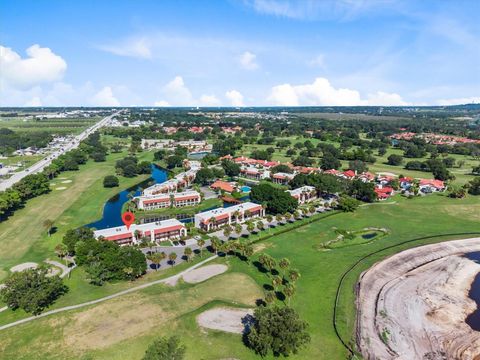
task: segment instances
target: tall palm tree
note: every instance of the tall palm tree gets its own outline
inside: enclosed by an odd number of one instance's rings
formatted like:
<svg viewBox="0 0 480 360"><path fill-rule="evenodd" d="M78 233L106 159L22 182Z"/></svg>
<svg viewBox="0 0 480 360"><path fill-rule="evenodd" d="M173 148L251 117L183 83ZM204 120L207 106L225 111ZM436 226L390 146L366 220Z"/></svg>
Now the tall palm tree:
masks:
<svg viewBox="0 0 480 360"><path fill-rule="evenodd" d="M240 211L236 210L232 215L235 217L235 221L238 222L239 220L240 215L241 215Z"/></svg>
<svg viewBox="0 0 480 360"><path fill-rule="evenodd" d="M211 240L211 245L210 245L216 254L218 254L218 251L221 245L221 242L219 238L217 237L212 237Z"/></svg>
<svg viewBox="0 0 480 360"><path fill-rule="evenodd" d="M279 266L283 271L284 276L286 271L290 265L290 261L286 258L282 258L279 262Z"/></svg>
<svg viewBox="0 0 480 360"><path fill-rule="evenodd" d="M247 262L249 257L250 258L253 255L254 251L254 249L252 245L247 245L249 244L245 245L244 252L244 256L248 257L247 258Z"/></svg>
<svg viewBox="0 0 480 360"><path fill-rule="evenodd" d="M243 229L242 225L238 224L236 224L235 227L235 232L238 236L239 235L241 234Z"/></svg>
<svg viewBox="0 0 480 360"><path fill-rule="evenodd" d="M175 252L171 252L168 256L171 266L173 267L174 264L176 259L177 259L177 254Z"/></svg>
<svg viewBox="0 0 480 360"><path fill-rule="evenodd" d="M281 277L279 276L274 276L272 279L272 284L275 290L281 285L283 281Z"/></svg>
<svg viewBox="0 0 480 360"><path fill-rule="evenodd" d="M263 230L264 228L264 223L262 221L258 221L256 225L259 230Z"/></svg>
<svg viewBox="0 0 480 360"><path fill-rule="evenodd" d="M283 218L284 217L280 214L277 214L275 217L277 222L280 222Z"/></svg>
<svg viewBox="0 0 480 360"><path fill-rule="evenodd" d="M288 299L288 303L290 306L290 302L292 296L293 297L296 291L296 289L294 285L292 284L286 284L283 289L283 292Z"/></svg>
<svg viewBox="0 0 480 360"><path fill-rule="evenodd" d="M291 269L289 272L289 278L291 282L295 283L300 277L301 276L298 270L294 269Z"/></svg>
<svg viewBox="0 0 480 360"><path fill-rule="evenodd" d="M191 248L189 247L185 247L184 251L184 255L187 257L187 262L189 262L190 261L193 254L193 252Z"/></svg>
<svg viewBox="0 0 480 360"><path fill-rule="evenodd" d="M276 297L275 293L272 291L267 291L265 294L265 302L268 304L270 304L274 302Z"/></svg>
<svg viewBox="0 0 480 360"><path fill-rule="evenodd" d="M266 218L266 219L270 224L273 220L273 216L271 215L267 215Z"/></svg>
<svg viewBox="0 0 480 360"><path fill-rule="evenodd" d="M255 225L251 222L250 221L247 225L247 230L250 234L254 231L255 227Z"/></svg>
<svg viewBox="0 0 480 360"><path fill-rule="evenodd" d="M226 226L224 229L223 233L224 235L227 239L228 240L230 236L232 231L230 226Z"/></svg>
<svg viewBox="0 0 480 360"><path fill-rule="evenodd" d="M43 226L47 231L48 236L50 237L51 235L51 231L53 227L54 223L53 220L49 219L45 219L43 222Z"/></svg>
<svg viewBox="0 0 480 360"><path fill-rule="evenodd" d="M197 243L200 248L201 257L203 257L203 248L205 245L205 240L201 238L198 241L197 239Z"/></svg>
<svg viewBox="0 0 480 360"><path fill-rule="evenodd" d="M68 250L66 245L62 243L58 243L60 244L57 244L54 250L57 255L60 259L64 259L64 257L68 254Z"/></svg>
<svg viewBox="0 0 480 360"><path fill-rule="evenodd" d="M148 255L147 254L147 259L151 261L155 266L155 270L158 271L158 268L161 262L165 257L166 256L165 253L160 253L156 252Z"/></svg>
<svg viewBox="0 0 480 360"><path fill-rule="evenodd" d="M216 218L212 216L209 220L209 223L211 223L213 229L215 227L217 222Z"/></svg>

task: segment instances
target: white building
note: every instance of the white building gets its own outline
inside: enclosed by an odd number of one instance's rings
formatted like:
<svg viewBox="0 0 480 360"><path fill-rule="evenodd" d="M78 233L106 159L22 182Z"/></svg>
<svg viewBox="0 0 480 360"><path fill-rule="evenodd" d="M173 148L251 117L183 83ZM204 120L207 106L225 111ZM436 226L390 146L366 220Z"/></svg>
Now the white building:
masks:
<svg viewBox="0 0 480 360"><path fill-rule="evenodd" d="M299 204L303 204L317 199L318 198L316 189L312 186L305 186L292 190L287 190L287 191L291 196L297 200Z"/></svg>
<svg viewBox="0 0 480 360"><path fill-rule="evenodd" d="M143 237L145 237L149 240L157 243L163 240L178 239L187 235L187 230L184 224L175 219L169 219L161 221L143 224L132 224L128 230L126 226L121 226L112 228L108 228L94 231L94 235L96 239L102 238L108 241L113 241L120 245L131 245L140 243Z"/></svg>
<svg viewBox="0 0 480 360"><path fill-rule="evenodd" d="M190 170L184 172L177 175L173 178L165 182L158 184L156 184L143 190L143 196L151 196L163 193L177 192L180 189L190 186L193 182L200 167L191 166Z"/></svg>
<svg viewBox="0 0 480 360"><path fill-rule="evenodd" d="M199 213L195 215L195 227L208 231L215 229L227 224L242 223L249 219L257 217L261 217L265 215L265 210L261 205L250 202L244 203L226 208L219 208Z"/></svg>
<svg viewBox="0 0 480 360"><path fill-rule="evenodd" d="M183 191L185 192L173 193L160 193L155 195L149 196L138 196L133 199L136 203L138 209L143 210L150 210L171 207L176 207L191 206L198 205L201 201L201 195L196 191Z"/></svg>

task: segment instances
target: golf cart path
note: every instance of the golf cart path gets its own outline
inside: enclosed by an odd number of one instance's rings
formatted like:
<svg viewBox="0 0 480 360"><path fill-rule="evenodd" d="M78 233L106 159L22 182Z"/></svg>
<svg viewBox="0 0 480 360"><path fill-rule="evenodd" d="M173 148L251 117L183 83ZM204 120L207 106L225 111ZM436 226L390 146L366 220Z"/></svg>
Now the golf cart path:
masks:
<svg viewBox="0 0 480 360"><path fill-rule="evenodd" d="M112 299L158 284L167 283L167 284L173 280L181 277L185 274L203 265L204 264L217 258L217 255L214 255L187 269L177 274L164 279L156 280L152 282L144 284L128 289L119 292L105 297L83 303L64 307L48 311L41 314L37 316L33 316L26 318L1 326L0 325L0 330L3 330L44 317L51 315L92 305Z"/></svg>

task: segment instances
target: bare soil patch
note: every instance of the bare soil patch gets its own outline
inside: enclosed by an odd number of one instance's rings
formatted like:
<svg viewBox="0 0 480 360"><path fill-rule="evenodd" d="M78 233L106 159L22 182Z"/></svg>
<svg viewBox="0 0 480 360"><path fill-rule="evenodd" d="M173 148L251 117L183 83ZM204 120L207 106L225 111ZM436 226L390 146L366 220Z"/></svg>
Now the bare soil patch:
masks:
<svg viewBox="0 0 480 360"><path fill-rule="evenodd" d="M25 263L19 264L15 266L10 269L11 272L20 272L29 269L37 268L38 266L38 264L34 262L27 262Z"/></svg>
<svg viewBox="0 0 480 360"><path fill-rule="evenodd" d="M232 333L242 333L245 327L245 326L242 320L249 315L253 315L253 309L244 309L221 307L208 310L198 315L197 320L198 325L204 328Z"/></svg>
<svg viewBox="0 0 480 360"><path fill-rule="evenodd" d="M184 281L188 283L198 283L206 280L215 276L223 273L227 271L228 267L222 264L212 264L214 265L209 265L198 268L187 273L183 277Z"/></svg>

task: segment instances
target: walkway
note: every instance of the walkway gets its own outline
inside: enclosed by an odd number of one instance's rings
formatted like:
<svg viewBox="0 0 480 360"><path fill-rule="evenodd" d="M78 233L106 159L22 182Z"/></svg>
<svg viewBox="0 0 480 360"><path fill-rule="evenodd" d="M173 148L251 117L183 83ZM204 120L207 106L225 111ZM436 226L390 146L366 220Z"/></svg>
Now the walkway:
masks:
<svg viewBox="0 0 480 360"><path fill-rule="evenodd" d="M177 280L185 274L201 266L206 263L211 261L218 257L214 255L187 269L177 274L164 279L157 280L149 283L144 284L128 289L119 292L108 296L87 302L79 304L69 306L45 312L37 316L33 316L26 318L1 326L0 327L0 331L41 318L51 315L71 310L73 310L92 305L112 299L158 284L167 283Z"/></svg>

